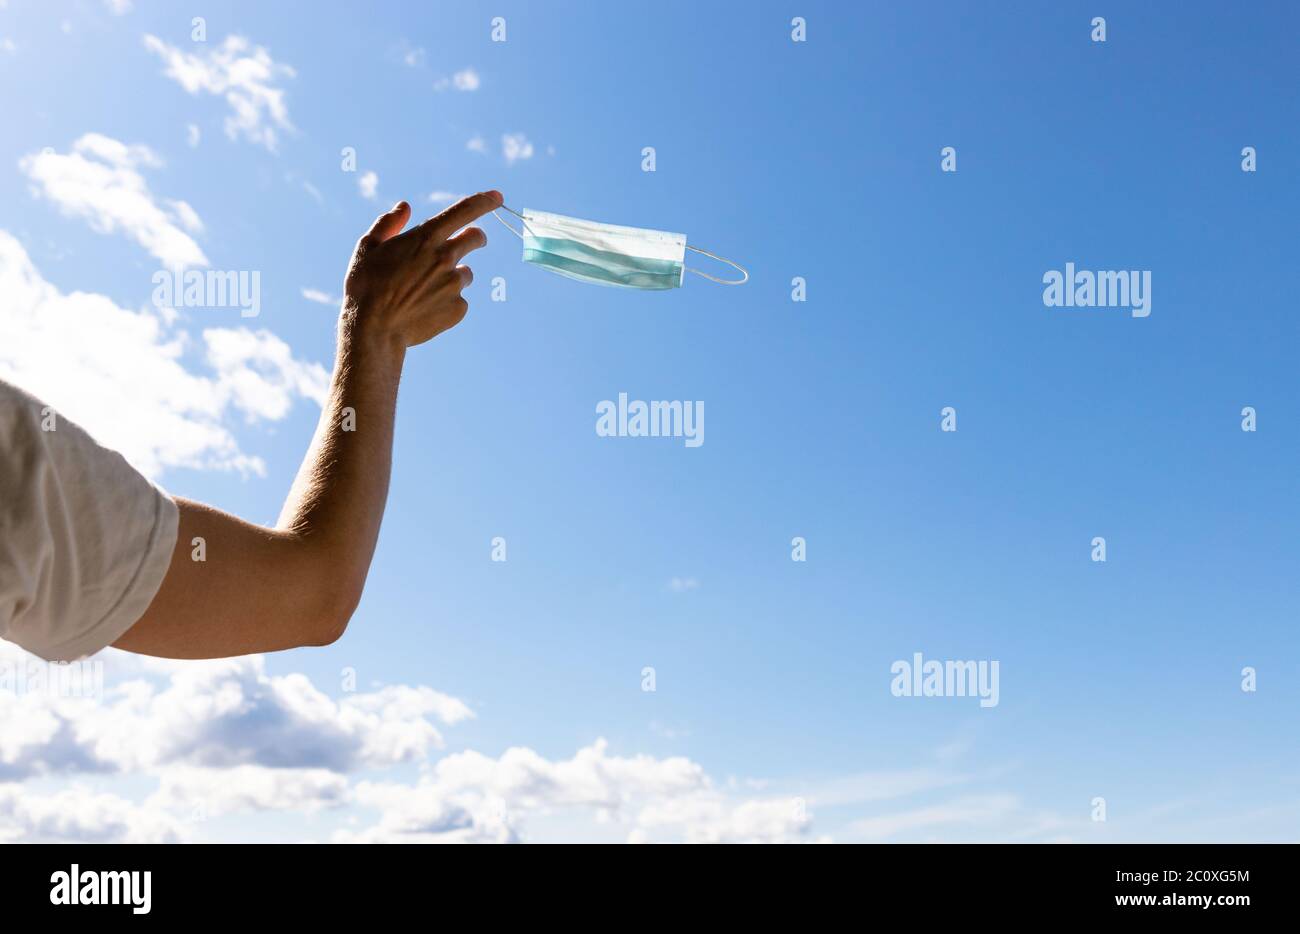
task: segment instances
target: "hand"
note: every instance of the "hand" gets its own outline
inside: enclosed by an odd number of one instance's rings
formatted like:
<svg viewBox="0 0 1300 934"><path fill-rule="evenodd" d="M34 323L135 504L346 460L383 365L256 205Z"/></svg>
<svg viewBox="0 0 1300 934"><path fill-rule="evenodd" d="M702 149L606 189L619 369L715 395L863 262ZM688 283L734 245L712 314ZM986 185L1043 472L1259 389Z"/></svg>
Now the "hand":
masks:
<svg viewBox="0 0 1300 934"><path fill-rule="evenodd" d="M503 195L493 190L464 198L436 216L403 233L412 209L404 200L379 217L356 245L344 282L344 316L350 316L356 328L382 340L393 342L401 349L421 344L462 321L469 307L461 293L474 279L470 267L459 264L466 254L485 245L488 239L482 229L470 226L457 234L458 230L503 204Z"/></svg>

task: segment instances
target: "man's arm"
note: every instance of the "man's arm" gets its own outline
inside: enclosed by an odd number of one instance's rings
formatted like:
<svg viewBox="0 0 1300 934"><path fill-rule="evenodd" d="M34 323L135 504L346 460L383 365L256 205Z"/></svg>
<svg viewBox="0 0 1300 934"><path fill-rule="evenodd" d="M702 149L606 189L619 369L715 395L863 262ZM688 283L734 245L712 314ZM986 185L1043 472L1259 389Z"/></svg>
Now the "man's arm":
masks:
<svg viewBox="0 0 1300 934"><path fill-rule="evenodd" d="M464 199L441 214L402 234L411 210L404 201L379 219L358 243L347 274L334 371L319 425L274 529L262 528L210 507L180 499L178 538L167 576L144 616L113 645L137 653L175 658L213 658L331 643L343 633L361 595L378 536L389 484L395 403L406 349L426 341L461 321L469 307L459 292L472 281L472 272L459 261L487 240L478 227L455 232L503 203L499 193L487 192ZM195 537L204 539L205 561L192 561Z"/></svg>

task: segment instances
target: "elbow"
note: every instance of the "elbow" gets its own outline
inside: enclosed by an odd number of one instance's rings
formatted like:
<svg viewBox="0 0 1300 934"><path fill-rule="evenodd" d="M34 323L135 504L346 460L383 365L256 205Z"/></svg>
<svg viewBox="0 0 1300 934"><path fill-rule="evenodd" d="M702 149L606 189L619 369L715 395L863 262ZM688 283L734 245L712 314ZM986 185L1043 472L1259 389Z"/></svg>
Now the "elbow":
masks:
<svg viewBox="0 0 1300 934"><path fill-rule="evenodd" d="M317 538L297 533L284 534L289 559L280 569L287 585L280 590L287 613L297 624L290 644L296 647L322 647L334 644L343 637L360 602L368 568L357 564L352 553L345 548L340 550Z"/></svg>
<svg viewBox="0 0 1300 934"><path fill-rule="evenodd" d="M306 622L304 646L323 647L333 644L342 638L359 604L361 596L361 587L339 586L336 582L322 588L310 617Z"/></svg>

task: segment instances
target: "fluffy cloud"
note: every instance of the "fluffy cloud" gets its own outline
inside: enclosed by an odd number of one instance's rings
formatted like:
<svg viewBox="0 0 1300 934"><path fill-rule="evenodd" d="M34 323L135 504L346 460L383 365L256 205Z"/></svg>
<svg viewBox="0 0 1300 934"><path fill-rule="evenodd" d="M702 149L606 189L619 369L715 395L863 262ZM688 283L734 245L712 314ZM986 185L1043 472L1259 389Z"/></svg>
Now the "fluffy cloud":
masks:
<svg viewBox="0 0 1300 934"><path fill-rule="evenodd" d="M248 811L301 811L309 814L346 804L350 797L347 777L325 769L279 769L248 765L224 769L215 769L175 766L161 772L159 788L146 802L148 808L206 818Z"/></svg>
<svg viewBox="0 0 1300 934"><path fill-rule="evenodd" d="M193 340L154 309L135 311L120 307L106 296L84 292L64 293L43 279L20 242L0 230L0 293L6 297L0 316L0 377L25 389L91 432L102 443L119 451L148 476L156 476L169 466L263 472L262 460L244 453L225 422L230 413L242 414L247 421L283 419L296 398L323 400L329 373L318 364L297 360L287 345L269 331L211 327L201 334L211 376L194 372L186 358Z"/></svg>
<svg viewBox="0 0 1300 934"><path fill-rule="evenodd" d="M131 146L97 133L83 135L66 155L50 150L25 156L18 165L32 182L33 192L54 202L64 214L85 219L99 233L123 232L168 267L207 266L208 260L190 234L199 232L203 226L197 214L185 201L174 200L161 204L152 195L140 169L160 166L160 161L146 146Z"/></svg>
<svg viewBox="0 0 1300 934"><path fill-rule="evenodd" d="M90 760L109 763L123 771L179 765L228 770L243 766L296 770L323 769L338 773L421 761L445 742L433 720L448 726L474 716L463 702L430 689L396 686L369 693L346 694L336 701L323 694L303 675L268 676L260 655L244 658L170 666L170 679L161 688L146 679L129 681L108 694L107 703L75 709L72 725Z"/></svg>
<svg viewBox="0 0 1300 934"><path fill-rule="evenodd" d="M599 739L566 758L550 758L522 745L493 756L467 748L445 754L443 731L475 718L464 701L424 686L392 685L330 697L301 673L270 674L261 657L205 662L173 662L108 651L88 663L105 666L101 696L15 690L15 678L0 684L0 843L35 840L170 841L211 838L255 814L300 815L320 838L336 842L431 843L594 839L640 843L811 843L830 839L813 828L819 812L854 807L856 819L843 819L845 837L871 841L989 839L1024 840L1097 839L1098 828L1083 815L1068 818L1031 811L1013 794L973 791L949 796L949 786L970 784L978 777L933 767L852 775L775 791L758 782L714 781L698 763L681 756L622 755ZM0 671L19 662L53 668L0 641ZM133 798L120 797L105 790L114 781L130 783ZM94 775L94 792L77 784Z"/></svg>
<svg viewBox="0 0 1300 934"><path fill-rule="evenodd" d="M686 794L707 788L707 779L701 767L683 758L656 759L648 756L620 757L609 755L605 740L578 751L571 759L552 762L528 748L512 748L496 759L471 751L445 756L415 785L363 782L356 789L358 803L381 810L380 823L360 833L342 832L335 838L341 842L458 842L481 841L511 842L520 839L518 823L528 813L566 807L600 811L606 815L620 812L637 800Z"/></svg>
<svg viewBox="0 0 1300 934"><path fill-rule="evenodd" d="M363 198L374 199L376 196L379 178L374 171L367 171L358 177L358 189Z"/></svg>
<svg viewBox="0 0 1300 934"><path fill-rule="evenodd" d="M105 665L102 697L69 697L41 691L0 690L0 720L15 726L0 735L0 839L186 840L214 818L257 812L352 814L350 827L333 831L336 842L512 842L533 839L532 825L563 816L615 840L798 841L809 839L810 820L800 800L782 797L738 798L715 787L701 766L686 758L613 754L601 739L565 759L552 760L527 747L509 748L497 758L468 749L434 759L444 742L441 730L475 717L464 701L423 686L392 685L331 699L302 674L270 675L261 657L205 662L169 662L109 651L88 663ZM28 779L75 781L88 772L107 782L116 776L153 777L157 786L139 801L82 791L76 784L45 797L28 794ZM414 781L368 778L370 772L414 765L423 769ZM36 663L15 647L0 642L0 665ZM366 811L376 815L368 826L359 822Z"/></svg>
<svg viewBox="0 0 1300 934"><path fill-rule="evenodd" d="M529 820L561 813L575 814L605 831L604 836L633 842L744 842L789 843L810 841L811 818L802 799L793 797L737 798L716 789L700 765L682 757L612 756L605 741L600 739L566 760L552 761L527 748L512 748L496 759L471 751L443 757L415 784L361 782L356 789L356 804L380 811L379 822L360 831L344 830L335 834L335 842L517 842L528 839Z"/></svg>
<svg viewBox="0 0 1300 934"><path fill-rule="evenodd" d="M502 153L508 165L517 161L531 159L534 154L534 145L521 133L516 134L503 134L502 139Z"/></svg>
<svg viewBox="0 0 1300 934"><path fill-rule="evenodd" d="M223 97L231 111L224 123L226 134L233 139L241 137L275 151L278 141L277 129L291 131L293 127L288 114L285 91L279 84L282 79L295 77L292 67L275 62L264 47L252 46L245 37L230 35L217 47L195 54L183 51L152 35L145 35L145 47L160 57L165 64L165 75L175 81L190 94L206 93Z"/></svg>
<svg viewBox="0 0 1300 934"><path fill-rule="evenodd" d="M275 801L296 793L280 785L297 776L300 789L317 789L293 800L339 799L345 786L325 777L422 761L445 743L437 725L451 726L474 718L474 713L462 700L422 686L389 685L369 692L344 692L339 700L328 697L301 674L268 675L261 655L206 662L177 662L145 658L109 650L95 658L63 667L45 663L0 640L0 737L0 783L75 773L128 774L140 771L166 771L162 797L179 801L219 782L213 775L225 774L231 795L246 795L255 801ZM269 780L263 770L282 772Z"/></svg>
<svg viewBox="0 0 1300 934"><path fill-rule="evenodd" d="M33 793L30 789L13 784L0 786L0 842L52 843L63 842L124 843L180 843L185 837L183 824L171 815L148 806L140 806L120 797L79 787L66 788L49 795Z"/></svg>
<svg viewBox="0 0 1300 934"><path fill-rule="evenodd" d="M251 420L280 420L286 416L296 398L307 398L322 406L328 389L329 374L319 364L303 362L295 358L289 345L267 330L252 331L246 328L211 328L203 331L207 360L217 375L218 392Z"/></svg>

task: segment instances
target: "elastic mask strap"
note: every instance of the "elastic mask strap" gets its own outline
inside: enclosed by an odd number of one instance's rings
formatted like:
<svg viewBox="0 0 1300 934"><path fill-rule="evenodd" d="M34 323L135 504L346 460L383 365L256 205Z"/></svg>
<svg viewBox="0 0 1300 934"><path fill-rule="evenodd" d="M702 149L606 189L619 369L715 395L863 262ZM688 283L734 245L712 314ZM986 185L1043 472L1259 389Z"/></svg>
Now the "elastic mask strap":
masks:
<svg viewBox="0 0 1300 934"><path fill-rule="evenodd" d="M494 210L492 213L495 218L509 230L521 239L523 239L523 234L508 223ZM526 224L526 218L522 215L506 206L503 203L502 208L517 217Z"/></svg>
<svg viewBox="0 0 1300 934"><path fill-rule="evenodd" d="M749 277L748 272L738 264L705 250L687 244L685 249L707 256L732 267L741 273L742 279L721 279L691 267L685 267L686 270L717 283L728 285L739 285L745 283Z"/></svg>

